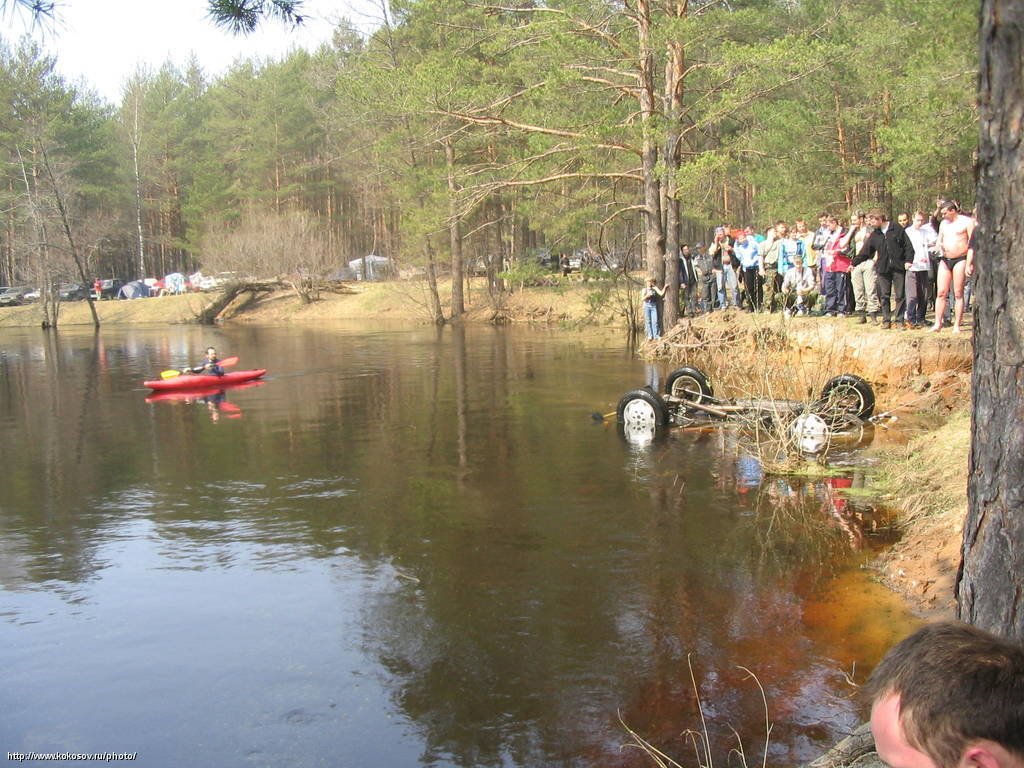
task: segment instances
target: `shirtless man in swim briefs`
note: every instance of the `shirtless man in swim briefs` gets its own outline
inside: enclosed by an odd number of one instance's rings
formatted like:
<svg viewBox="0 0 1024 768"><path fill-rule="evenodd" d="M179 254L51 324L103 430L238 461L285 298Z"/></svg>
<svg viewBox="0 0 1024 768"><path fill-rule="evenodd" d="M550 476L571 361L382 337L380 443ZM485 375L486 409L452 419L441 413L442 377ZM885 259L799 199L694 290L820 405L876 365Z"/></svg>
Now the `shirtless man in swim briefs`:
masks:
<svg viewBox="0 0 1024 768"><path fill-rule="evenodd" d="M941 330L943 316L945 312L950 284L952 281L955 299L953 332L960 332L964 308L964 287L966 278L973 273L973 253L968 248L974 228L974 219L960 213L958 204L947 200L940 207L942 218L938 232L938 244L940 259L938 266L937 289L935 308L935 322L932 328L933 332Z"/></svg>

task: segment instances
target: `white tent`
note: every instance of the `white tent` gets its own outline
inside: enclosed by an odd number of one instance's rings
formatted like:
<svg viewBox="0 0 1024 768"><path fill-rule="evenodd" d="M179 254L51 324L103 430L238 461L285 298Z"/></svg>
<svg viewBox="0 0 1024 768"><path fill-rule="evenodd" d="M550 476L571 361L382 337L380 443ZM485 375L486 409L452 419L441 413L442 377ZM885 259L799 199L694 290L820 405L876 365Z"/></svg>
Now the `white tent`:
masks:
<svg viewBox="0 0 1024 768"><path fill-rule="evenodd" d="M173 272L166 275L164 279L164 292L171 294L178 294L185 293L186 289L186 279L184 275L178 272Z"/></svg>
<svg viewBox="0 0 1024 768"><path fill-rule="evenodd" d="M348 266L355 274L357 280L380 280L394 275L394 266L389 258L371 254L364 257L354 259L348 262ZM365 264L366 275L363 274Z"/></svg>

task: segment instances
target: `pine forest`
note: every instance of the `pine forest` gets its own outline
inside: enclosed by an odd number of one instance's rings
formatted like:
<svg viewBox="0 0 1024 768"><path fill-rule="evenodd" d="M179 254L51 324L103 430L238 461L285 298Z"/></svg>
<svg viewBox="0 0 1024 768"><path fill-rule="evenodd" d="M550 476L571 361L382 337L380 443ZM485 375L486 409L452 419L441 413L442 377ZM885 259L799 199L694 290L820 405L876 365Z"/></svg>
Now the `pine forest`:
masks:
<svg viewBox="0 0 1024 768"><path fill-rule="evenodd" d="M66 82L32 39L1 42L0 87L10 108L1 119L4 217L0 243L0 285L46 285L114 277L126 280L204 269L270 278L282 275L331 276L351 260L371 253L386 256L407 276L452 283L452 317L462 312L461 285L472 274L487 274L495 285L537 269L550 253L584 253L614 269L630 267L665 277L666 258L680 243L702 240L712 225L766 225L871 207L893 211L931 210L938 195L973 204L977 116L978 3L929 0L566 0L513 2L397 0L370 35L339 24L331 44L311 53L298 48L282 60L238 62L225 75L208 79L199 64L137 72L126 84L118 104L105 103L84 84Z"/></svg>

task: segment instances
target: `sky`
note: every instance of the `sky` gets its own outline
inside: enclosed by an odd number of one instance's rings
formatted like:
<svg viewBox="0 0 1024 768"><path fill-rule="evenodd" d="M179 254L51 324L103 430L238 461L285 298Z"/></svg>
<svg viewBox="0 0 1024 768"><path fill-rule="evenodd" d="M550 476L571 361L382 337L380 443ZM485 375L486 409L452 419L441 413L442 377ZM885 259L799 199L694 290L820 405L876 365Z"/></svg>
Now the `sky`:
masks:
<svg viewBox="0 0 1024 768"><path fill-rule="evenodd" d="M363 30L372 30L380 16L380 0L304 0L303 11L308 19L296 30L274 19L267 20L250 36L239 36L215 26L208 17L207 0L58 0L57 21L33 29L24 11L8 8L0 21L0 34L12 48L27 31L57 59L57 69L71 84L83 82L110 103L120 103L123 83L142 66L155 73L168 60L183 70L193 52L209 79L225 72L237 59L280 59L296 46L312 50L330 39L337 19L347 17Z"/></svg>

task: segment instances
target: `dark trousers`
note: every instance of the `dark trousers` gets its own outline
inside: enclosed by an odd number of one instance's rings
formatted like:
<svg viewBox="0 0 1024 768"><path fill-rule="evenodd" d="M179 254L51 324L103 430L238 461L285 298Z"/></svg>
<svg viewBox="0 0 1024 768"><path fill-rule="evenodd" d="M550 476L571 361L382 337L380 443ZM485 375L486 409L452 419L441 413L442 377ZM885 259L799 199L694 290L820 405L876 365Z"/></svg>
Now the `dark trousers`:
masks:
<svg viewBox="0 0 1024 768"><path fill-rule="evenodd" d="M696 290L697 286L695 281L693 282L680 284L679 292L680 316L686 316L688 313L691 317L696 314L697 305Z"/></svg>
<svg viewBox="0 0 1024 768"><path fill-rule="evenodd" d="M939 261L939 257L930 255L930 265L928 273L928 288L926 309L930 306L934 309L937 292L937 277Z"/></svg>
<svg viewBox="0 0 1024 768"><path fill-rule="evenodd" d="M928 302L929 274L927 270L921 271L911 271L906 273L906 296L907 302L906 321L913 324L924 324L926 310Z"/></svg>
<svg viewBox="0 0 1024 768"><path fill-rule="evenodd" d="M705 277L700 285L700 303L702 308L706 313L711 311L715 308L716 283L713 273Z"/></svg>
<svg viewBox="0 0 1024 768"><path fill-rule="evenodd" d="M876 293L880 306L883 322L891 322L890 300L896 301L895 316L899 321L905 314L905 298L904 294L905 272L894 271L889 273L881 274L876 273Z"/></svg>
<svg viewBox="0 0 1024 768"><path fill-rule="evenodd" d="M847 300L847 293L849 281L849 275L845 272L825 272L825 312L832 314L847 314L850 310Z"/></svg>
<svg viewBox="0 0 1024 768"><path fill-rule="evenodd" d="M760 309L762 302L762 294L760 278L758 267L743 268L742 273L742 278L744 289L744 293L748 308L754 311Z"/></svg>

